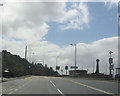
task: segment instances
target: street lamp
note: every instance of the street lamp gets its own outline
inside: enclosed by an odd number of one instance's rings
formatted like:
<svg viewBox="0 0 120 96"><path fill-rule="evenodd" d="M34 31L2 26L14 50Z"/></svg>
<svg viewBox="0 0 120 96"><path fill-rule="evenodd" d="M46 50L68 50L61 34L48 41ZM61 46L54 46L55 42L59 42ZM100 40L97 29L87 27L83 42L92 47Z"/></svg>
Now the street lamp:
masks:
<svg viewBox="0 0 120 96"><path fill-rule="evenodd" d="M34 56L35 54L33 51L32 55L32 59L33 65L35 62Z"/></svg>
<svg viewBox="0 0 120 96"><path fill-rule="evenodd" d="M57 55L56 60L56 73L57 71L57 63L59 55L58 57Z"/></svg>
<svg viewBox="0 0 120 96"><path fill-rule="evenodd" d="M76 64L76 50L77 44L71 44L69 45L75 46L75 71L77 67Z"/></svg>

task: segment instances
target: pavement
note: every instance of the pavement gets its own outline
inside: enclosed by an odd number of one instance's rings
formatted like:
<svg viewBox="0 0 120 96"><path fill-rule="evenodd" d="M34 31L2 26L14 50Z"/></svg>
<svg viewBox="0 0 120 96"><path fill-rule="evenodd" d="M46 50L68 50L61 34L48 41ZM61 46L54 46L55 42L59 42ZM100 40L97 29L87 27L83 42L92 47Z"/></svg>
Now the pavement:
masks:
<svg viewBox="0 0 120 96"><path fill-rule="evenodd" d="M17 77L11 78L3 78L3 80L0 76L0 83L10 81L12 80L23 79L27 77L30 77L32 75L28 75L26 76Z"/></svg>
<svg viewBox="0 0 120 96"><path fill-rule="evenodd" d="M60 77L56 77L38 76L30 76L32 77L23 78L2 83L2 94L8 94L10 96L14 96L14 94L22 94L22 96L26 94L34 94L30 96L36 95L40 96L40 94L45 95L49 94L53 95L64 96L71 94L72 95L76 95L80 96L80 94L82 94L81 96L88 95L95 96L93 95L99 96L97 95L111 96L120 96L115 94L118 94L118 89L119 83L117 82L113 82L101 80L92 80L76 78ZM4 95L2 96L6 96L8 95Z"/></svg>

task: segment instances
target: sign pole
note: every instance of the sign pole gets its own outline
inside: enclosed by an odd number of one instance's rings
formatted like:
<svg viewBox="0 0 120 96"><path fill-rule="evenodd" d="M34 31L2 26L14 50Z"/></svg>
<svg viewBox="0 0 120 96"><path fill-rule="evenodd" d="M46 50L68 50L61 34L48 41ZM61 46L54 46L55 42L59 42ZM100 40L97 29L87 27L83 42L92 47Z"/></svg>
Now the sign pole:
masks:
<svg viewBox="0 0 120 96"><path fill-rule="evenodd" d="M110 72L109 70L110 74L109 72L110 77L112 77L112 72L111 74L112 69L111 68L111 64L113 63L113 59L111 58L111 54L114 52L110 51L109 53L110 55L109 61L110 67L109 68Z"/></svg>

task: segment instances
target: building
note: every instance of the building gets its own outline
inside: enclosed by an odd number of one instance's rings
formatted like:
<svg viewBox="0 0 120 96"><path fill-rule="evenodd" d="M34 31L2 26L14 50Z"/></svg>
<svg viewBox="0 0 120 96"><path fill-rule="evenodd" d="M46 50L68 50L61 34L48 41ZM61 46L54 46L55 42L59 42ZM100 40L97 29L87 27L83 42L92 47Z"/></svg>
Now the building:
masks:
<svg viewBox="0 0 120 96"><path fill-rule="evenodd" d="M69 72L69 76L74 77L86 77L87 75L87 70L70 70Z"/></svg>
<svg viewBox="0 0 120 96"><path fill-rule="evenodd" d="M115 78L116 80L120 80L120 68L116 68L116 73Z"/></svg>

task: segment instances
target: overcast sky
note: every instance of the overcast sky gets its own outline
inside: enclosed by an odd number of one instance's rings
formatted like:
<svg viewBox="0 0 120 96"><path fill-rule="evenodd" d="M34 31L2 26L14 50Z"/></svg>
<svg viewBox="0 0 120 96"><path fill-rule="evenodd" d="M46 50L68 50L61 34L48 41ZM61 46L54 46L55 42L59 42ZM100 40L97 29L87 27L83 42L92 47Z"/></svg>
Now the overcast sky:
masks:
<svg viewBox="0 0 120 96"><path fill-rule="evenodd" d="M55 68L56 62L56 57L59 56L57 60L57 64L61 66L63 70L65 65L72 66L74 65L74 47L69 44L77 44L77 66L81 69L86 69L89 73L93 72L93 64L94 66L94 73L96 68L96 58L100 59L100 72L105 73L109 73L109 52L110 50L114 52L112 56L114 60L115 67L117 67L118 61L118 8L117 3L113 2L86 2L30 2L21 2L23 3L17 2L18 3L12 2L13 3L5 3L2 11L2 24L3 28L2 32L2 36L0 39L2 42L2 49L7 50L13 54L17 54L24 58L25 48L26 44L28 47L28 51L27 58L31 63L31 61L38 62L42 63L42 59L49 67Z"/></svg>

